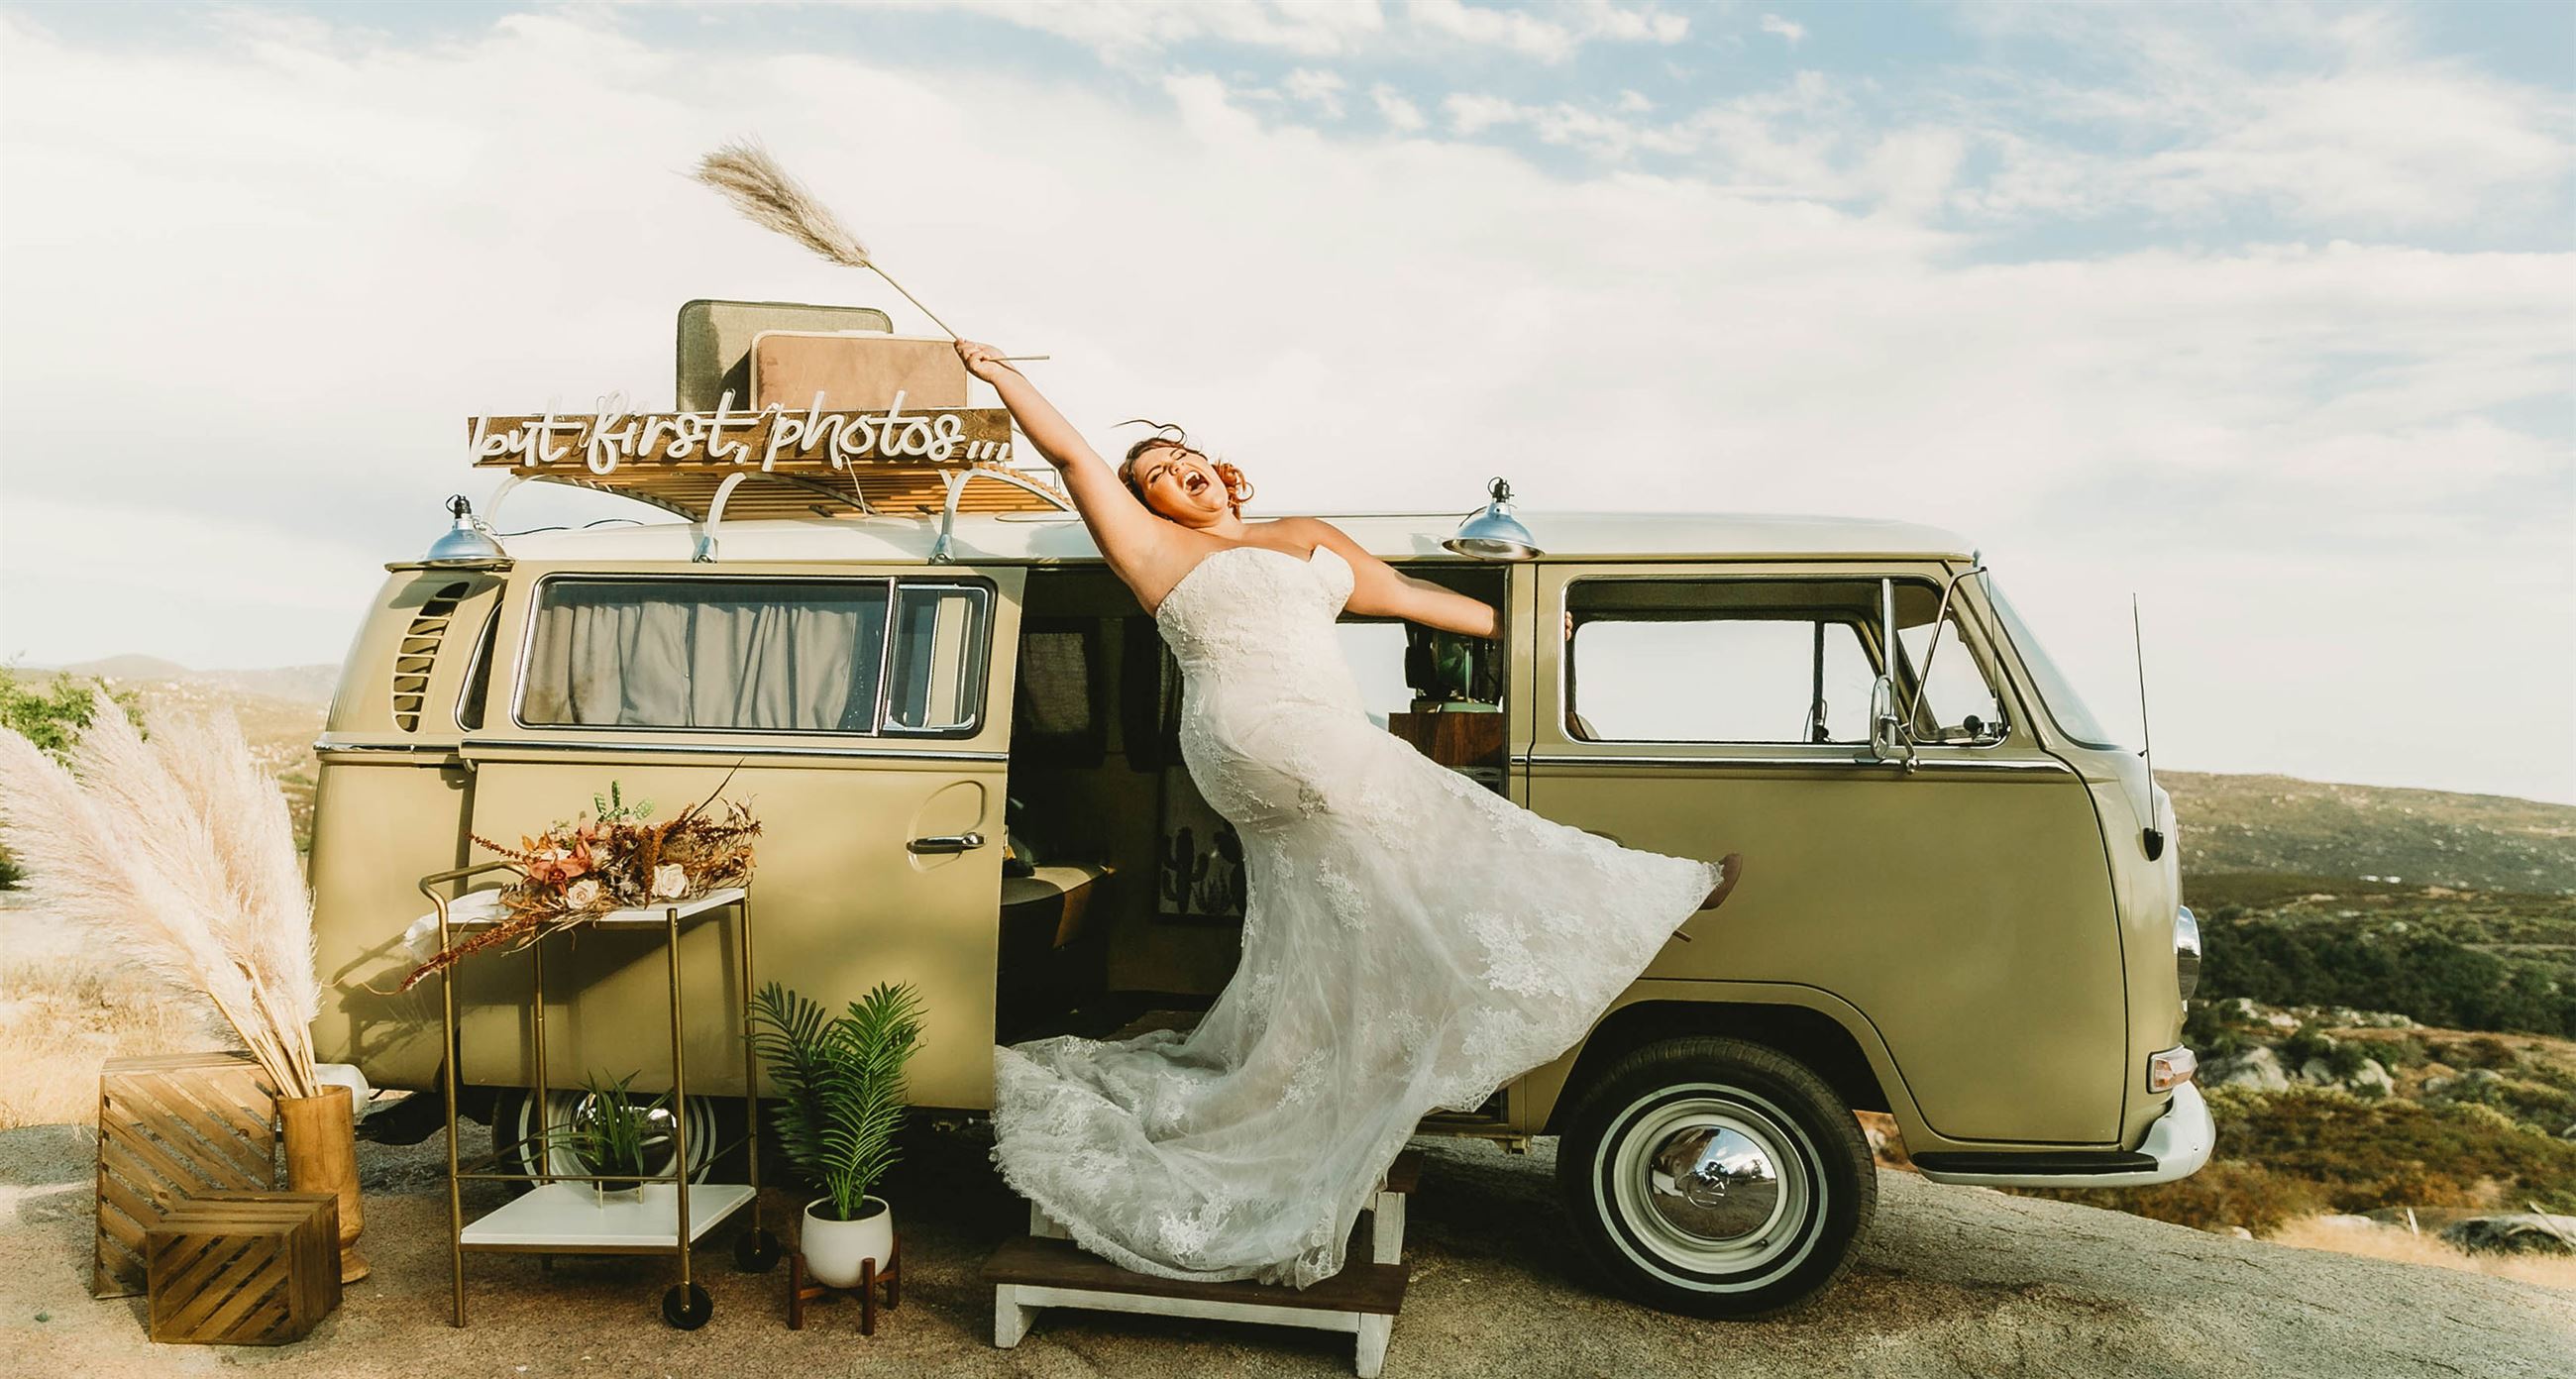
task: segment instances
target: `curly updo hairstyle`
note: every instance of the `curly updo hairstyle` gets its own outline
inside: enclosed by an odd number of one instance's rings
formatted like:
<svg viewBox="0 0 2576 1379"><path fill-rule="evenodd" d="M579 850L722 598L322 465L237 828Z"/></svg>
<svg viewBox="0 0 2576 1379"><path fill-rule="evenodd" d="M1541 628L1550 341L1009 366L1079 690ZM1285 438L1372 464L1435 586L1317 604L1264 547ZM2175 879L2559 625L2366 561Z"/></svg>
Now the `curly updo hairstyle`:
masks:
<svg viewBox="0 0 2576 1379"><path fill-rule="evenodd" d="M1190 444L1184 430L1177 425L1136 418L1119 425L1142 424L1154 428L1154 433L1136 442L1128 448L1117 469L1118 478L1139 501L1150 507L1142 486L1135 476L1135 463L1141 455L1156 447L1172 447L1206 460L1226 486L1232 511L1239 517L1242 505L1254 495L1254 486L1238 468L1226 461L1212 457Z"/></svg>

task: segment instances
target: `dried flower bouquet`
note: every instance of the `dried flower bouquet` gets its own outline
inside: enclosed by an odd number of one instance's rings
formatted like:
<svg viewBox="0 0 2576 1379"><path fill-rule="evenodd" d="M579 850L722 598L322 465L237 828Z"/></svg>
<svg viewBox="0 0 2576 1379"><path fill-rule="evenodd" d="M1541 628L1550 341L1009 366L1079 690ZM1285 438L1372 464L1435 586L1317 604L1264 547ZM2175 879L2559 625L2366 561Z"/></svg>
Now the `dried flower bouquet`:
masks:
<svg viewBox="0 0 2576 1379"><path fill-rule="evenodd" d="M576 820L558 822L536 837L523 836L515 849L474 835L475 844L518 865L522 878L498 892L501 921L456 943L415 968L400 985L403 991L470 954L501 945L522 946L546 933L585 924L612 910L684 903L719 889L748 883L753 867L752 841L761 827L741 804L724 800L721 819L709 813L715 794L665 823L648 823L651 801L625 802L620 785L612 781L608 795L593 797L593 810Z"/></svg>

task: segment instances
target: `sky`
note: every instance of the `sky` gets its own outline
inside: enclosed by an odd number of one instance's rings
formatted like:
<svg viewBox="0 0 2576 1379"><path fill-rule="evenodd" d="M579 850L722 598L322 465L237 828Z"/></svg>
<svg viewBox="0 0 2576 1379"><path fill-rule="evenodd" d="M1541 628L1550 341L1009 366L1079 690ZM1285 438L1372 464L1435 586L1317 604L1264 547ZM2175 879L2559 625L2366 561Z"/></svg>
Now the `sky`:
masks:
<svg viewBox="0 0 2576 1379"><path fill-rule="evenodd" d="M701 296L885 305L903 332L935 331L879 284L752 227L683 174L711 146L754 135L815 189L910 288L970 336L1055 358L1033 376L1104 449L1126 416L1176 417L1260 486L1252 511L1465 510L1504 472L1526 508L1827 513L1918 520L1962 531L2114 732L2139 741L2130 597L2138 599L2157 765L2576 800L2576 15L2565 5L1738 5L919 0L875 5L0 5L0 658L50 665L133 651L203 668L337 662L388 560L416 555L467 478L462 418L628 398L667 406L675 308ZM504 528L626 511L607 497L520 494Z"/></svg>

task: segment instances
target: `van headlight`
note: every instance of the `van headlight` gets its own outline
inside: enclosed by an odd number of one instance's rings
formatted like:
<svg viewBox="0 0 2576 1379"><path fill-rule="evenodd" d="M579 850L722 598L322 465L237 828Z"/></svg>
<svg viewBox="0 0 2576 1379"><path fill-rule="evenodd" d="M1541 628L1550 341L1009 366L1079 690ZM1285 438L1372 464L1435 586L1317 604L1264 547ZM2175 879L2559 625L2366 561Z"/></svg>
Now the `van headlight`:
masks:
<svg viewBox="0 0 2576 1379"><path fill-rule="evenodd" d="M2187 1001L2195 989L2200 972L2202 952L2200 930L2194 914L2188 906L2178 906L2174 928L2178 987L2181 999Z"/></svg>

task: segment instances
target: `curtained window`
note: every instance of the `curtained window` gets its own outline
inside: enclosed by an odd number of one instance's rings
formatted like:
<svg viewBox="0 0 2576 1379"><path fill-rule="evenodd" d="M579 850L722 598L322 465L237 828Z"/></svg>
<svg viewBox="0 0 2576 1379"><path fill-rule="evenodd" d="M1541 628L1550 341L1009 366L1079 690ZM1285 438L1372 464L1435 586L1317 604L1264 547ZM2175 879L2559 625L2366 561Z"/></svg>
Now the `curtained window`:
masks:
<svg viewBox="0 0 2576 1379"><path fill-rule="evenodd" d="M970 732L981 712L990 590L954 583L897 586L890 580L608 579L557 577L540 586L520 704L519 719L529 726L633 727L774 732ZM894 637L887 636L889 600L894 604ZM882 674L891 649L893 674Z"/></svg>

